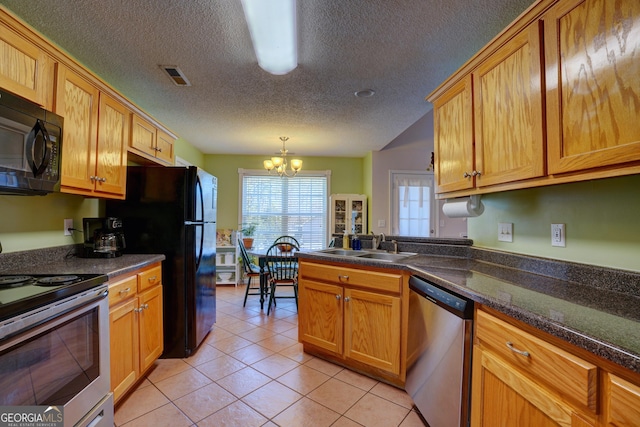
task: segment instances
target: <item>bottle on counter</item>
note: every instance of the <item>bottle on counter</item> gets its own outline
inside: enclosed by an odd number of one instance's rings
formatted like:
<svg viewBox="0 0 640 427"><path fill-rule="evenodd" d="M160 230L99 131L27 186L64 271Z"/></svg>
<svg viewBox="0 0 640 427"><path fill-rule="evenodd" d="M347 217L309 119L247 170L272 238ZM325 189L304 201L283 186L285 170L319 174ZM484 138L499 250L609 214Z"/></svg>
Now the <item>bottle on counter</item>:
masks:
<svg viewBox="0 0 640 427"><path fill-rule="evenodd" d="M349 238L349 234L348 236L347 230L344 230L342 241L342 245L343 249L349 249L349 242L350 244Z"/></svg>
<svg viewBox="0 0 640 427"><path fill-rule="evenodd" d="M351 243L352 243L352 249L357 250L361 250L361 241L357 235L354 235L354 236Z"/></svg>

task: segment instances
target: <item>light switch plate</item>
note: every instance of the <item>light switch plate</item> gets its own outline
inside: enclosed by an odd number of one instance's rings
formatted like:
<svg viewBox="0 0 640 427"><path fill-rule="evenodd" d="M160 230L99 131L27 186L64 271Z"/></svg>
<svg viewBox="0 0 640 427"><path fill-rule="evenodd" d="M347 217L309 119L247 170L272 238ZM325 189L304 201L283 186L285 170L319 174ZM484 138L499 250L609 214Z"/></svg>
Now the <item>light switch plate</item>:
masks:
<svg viewBox="0 0 640 427"><path fill-rule="evenodd" d="M513 242L513 223L499 223L498 226L498 241L509 242Z"/></svg>

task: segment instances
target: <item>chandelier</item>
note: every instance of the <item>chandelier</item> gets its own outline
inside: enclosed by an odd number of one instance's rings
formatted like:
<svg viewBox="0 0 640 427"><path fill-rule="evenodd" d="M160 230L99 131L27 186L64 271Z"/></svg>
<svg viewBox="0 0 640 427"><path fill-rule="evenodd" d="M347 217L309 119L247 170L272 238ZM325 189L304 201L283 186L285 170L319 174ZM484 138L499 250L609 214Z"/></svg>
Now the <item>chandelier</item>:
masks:
<svg viewBox="0 0 640 427"><path fill-rule="evenodd" d="M283 136L279 138L282 142L282 147L280 150L280 157L274 157L263 161L264 168L271 174L272 169L281 177L293 177L301 170L302 164L302 160L296 159L291 159L290 171L287 171L287 155L288 151L285 147L285 143L290 138Z"/></svg>

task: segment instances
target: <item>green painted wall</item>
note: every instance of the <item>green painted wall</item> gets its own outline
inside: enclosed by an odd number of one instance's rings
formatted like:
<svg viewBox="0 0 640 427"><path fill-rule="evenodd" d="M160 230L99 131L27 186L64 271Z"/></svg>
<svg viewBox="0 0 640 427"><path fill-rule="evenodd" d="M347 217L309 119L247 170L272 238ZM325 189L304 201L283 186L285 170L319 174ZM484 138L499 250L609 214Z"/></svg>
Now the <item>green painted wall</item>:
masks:
<svg viewBox="0 0 640 427"><path fill-rule="evenodd" d="M194 147L189 143L183 139L178 139L174 146L174 152L176 156L181 158L187 161L191 164L201 167L204 167L204 156L199 150Z"/></svg>
<svg viewBox="0 0 640 427"><path fill-rule="evenodd" d="M485 195L482 199L485 206L485 211L480 217L468 219L468 233L476 246L543 257L636 271L640 271L640 175L629 176ZM566 247L551 247L551 223L566 223ZM497 242L498 222L510 222L514 224L513 243Z"/></svg>
<svg viewBox="0 0 640 427"><path fill-rule="evenodd" d="M205 155L203 168L218 177L218 228L225 228L238 229L239 183L238 169L262 169L262 162L265 156L241 155ZM308 157L302 157L303 163L303 170L331 170L331 184L330 193L356 193L361 194L365 191L364 184L364 158Z"/></svg>
<svg viewBox="0 0 640 427"><path fill-rule="evenodd" d="M0 240L4 252L14 252L49 247L66 245L83 242L82 232L74 232L72 236L64 236L63 229L63 219L72 218L74 222L74 228L82 230L82 217L98 217L105 212L98 199L86 199L81 196L58 193L54 193L44 196L0 196L0 211L2 219L0 223Z"/></svg>

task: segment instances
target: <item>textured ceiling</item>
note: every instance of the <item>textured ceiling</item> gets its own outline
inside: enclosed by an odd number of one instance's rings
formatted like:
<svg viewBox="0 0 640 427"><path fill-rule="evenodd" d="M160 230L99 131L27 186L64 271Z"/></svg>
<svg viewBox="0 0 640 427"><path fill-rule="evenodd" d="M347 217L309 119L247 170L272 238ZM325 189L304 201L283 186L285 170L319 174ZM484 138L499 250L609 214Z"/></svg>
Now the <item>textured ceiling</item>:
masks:
<svg viewBox="0 0 640 427"><path fill-rule="evenodd" d="M534 0L298 0L299 66L285 76L273 76L259 68L253 51L240 0L0 0L4 5L173 131L205 153L246 154L271 154L280 148L279 136L290 136L287 148L301 156L364 156L368 151L381 149L433 108L424 99L428 94L531 4ZM177 65L192 83L192 87L176 87L158 65ZM358 99L353 92L373 88L376 96Z"/></svg>

